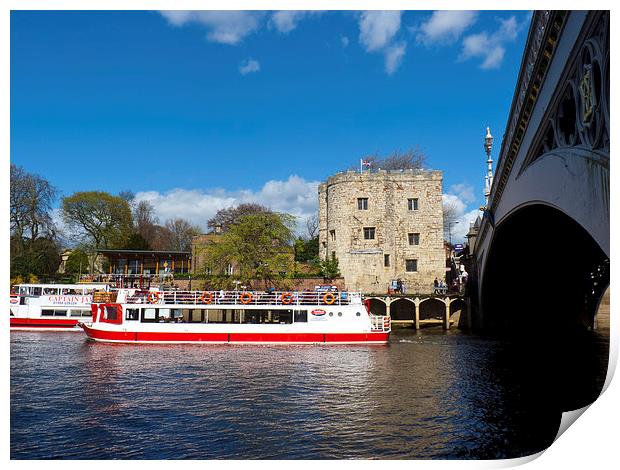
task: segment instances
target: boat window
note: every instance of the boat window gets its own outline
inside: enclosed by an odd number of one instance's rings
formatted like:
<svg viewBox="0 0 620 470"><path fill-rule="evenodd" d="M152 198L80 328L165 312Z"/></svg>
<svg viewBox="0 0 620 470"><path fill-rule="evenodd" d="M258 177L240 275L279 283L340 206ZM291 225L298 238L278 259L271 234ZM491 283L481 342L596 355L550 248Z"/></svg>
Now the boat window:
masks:
<svg viewBox="0 0 620 470"><path fill-rule="evenodd" d="M58 293L59 289L55 288L45 288L43 291L43 295L58 295Z"/></svg>
<svg viewBox="0 0 620 470"><path fill-rule="evenodd" d="M59 310L55 309L54 312L54 316L67 316L67 310Z"/></svg>
<svg viewBox="0 0 620 470"><path fill-rule="evenodd" d="M294 313L294 321L295 323L302 322L307 322L308 320L308 311L306 310L295 310Z"/></svg>
<svg viewBox="0 0 620 470"><path fill-rule="evenodd" d="M84 292L85 295L92 295L94 293L95 289L93 288L88 288L90 289L85 289Z"/></svg>
<svg viewBox="0 0 620 470"><path fill-rule="evenodd" d="M73 309L71 310L70 311L69 316L74 317L88 317L92 316L92 312L90 310L80 309Z"/></svg>
<svg viewBox="0 0 620 470"><path fill-rule="evenodd" d="M142 318L142 322L153 322L157 321L157 309L153 308L145 308L143 311Z"/></svg>
<svg viewBox="0 0 620 470"><path fill-rule="evenodd" d="M20 286L19 289L19 294L22 295L28 295L29 293L29 288L24 286Z"/></svg>
<svg viewBox="0 0 620 470"><path fill-rule="evenodd" d="M139 309L135 308L133 309L126 309L126 315L125 319L128 320L138 320L139 318Z"/></svg>
<svg viewBox="0 0 620 470"><path fill-rule="evenodd" d="M40 287L32 287L30 291L30 295L35 296L40 296L42 292L42 288Z"/></svg>
<svg viewBox="0 0 620 470"><path fill-rule="evenodd" d="M104 319L111 320L117 320L118 316L118 310L116 306L105 306L105 308Z"/></svg>
<svg viewBox="0 0 620 470"><path fill-rule="evenodd" d="M41 315L44 316L53 316L54 314L54 310L52 309L42 309L41 311Z"/></svg>

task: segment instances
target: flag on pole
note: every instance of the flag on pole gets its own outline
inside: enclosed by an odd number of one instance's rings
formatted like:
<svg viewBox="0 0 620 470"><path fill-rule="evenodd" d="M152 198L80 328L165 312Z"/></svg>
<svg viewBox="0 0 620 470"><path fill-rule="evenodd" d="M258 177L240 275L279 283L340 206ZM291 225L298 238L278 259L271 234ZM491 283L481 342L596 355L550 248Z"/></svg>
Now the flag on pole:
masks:
<svg viewBox="0 0 620 470"><path fill-rule="evenodd" d="M360 173L363 173L363 168L365 167L369 167L371 166L371 162L368 160L360 159Z"/></svg>
<svg viewBox="0 0 620 470"><path fill-rule="evenodd" d="M366 167L370 167L371 166L371 162L367 160L362 160L362 165Z"/></svg>

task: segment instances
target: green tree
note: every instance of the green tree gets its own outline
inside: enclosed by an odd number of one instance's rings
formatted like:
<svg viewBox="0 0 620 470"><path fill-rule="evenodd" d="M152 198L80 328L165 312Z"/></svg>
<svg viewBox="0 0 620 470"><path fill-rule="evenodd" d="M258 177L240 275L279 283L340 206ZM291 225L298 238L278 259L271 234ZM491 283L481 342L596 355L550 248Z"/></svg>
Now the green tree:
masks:
<svg viewBox="0 0 620 470"><path fill-rule="evenodd" d="M89 261L88 254L83 250L79 248L75 248L68 257L65 263L65 271L67 274L78 275L87 271L89 265Z"/></svg>
<svg viewBox="0 0 620 470"><path fill-rule="evenodd" d="M70 231L73 238L81 240L84 244L94 251L101 248L121 248L126 244L133 230L132 223L132 216L129 203L121 197L102 192L93 191L91 192L78 192L62 199L61 210L63 221ZM94 271L94 255L91 259L90 271Z"/></svg>
<svg viewBox="0 0 620 470"><path fill-rule="evenodd" d="M238 269L240 280L259 279L272 280L281 272L291 270L292 256L293 229L295 222L295 217L291 215L271 212L264 212L243 216L224 233L217 241L210 244L205 251L207 266L214 274L222 272L228 264L233 265Z"/></svg>
<svg viewBox="0 0 620 470"><path fill-rule="evenodd" d="M321 274L324 278L330 280L340 276L338 261L337 257L333 256L320 261L319 265Z"/></svg>
<svg viewBox="0 0 620 470"><path fill-rule="evenodd" d="M139 233L133 232L129 237L123 247L123 249L136 250L149 250L150 246L147 240Z"/></svg>
<svg viewBox="0 0 620 470"><path fill-rule="evenodd" d="M294 245L295 251L295 260L298 262L308 262L318 257L319 247L319 243L318 236L310 239L305 239L299 236L295 241Z"/></svg>
<svg viewBox="0 0 620 470"><path fill-rule="evenodd" d="M55 275L60 263L60 258L59 249L54 239L40 237L35 240L29 242L24 245L17 237L12 237L11 242L11 258L10 267L11 277L21 276L26 277L33 275L40 277L50 277Z"/></svg>
<svg viewBox="0 0 620 470"><path fill-rule="evenodd" d="M222 231L226 231L243 217L247 215L266 213L273 213L271 210L264 206L254 203L242 203L237 206L218 210L214 217L207 222L207 226L214 231L219 226Z"/></svg>

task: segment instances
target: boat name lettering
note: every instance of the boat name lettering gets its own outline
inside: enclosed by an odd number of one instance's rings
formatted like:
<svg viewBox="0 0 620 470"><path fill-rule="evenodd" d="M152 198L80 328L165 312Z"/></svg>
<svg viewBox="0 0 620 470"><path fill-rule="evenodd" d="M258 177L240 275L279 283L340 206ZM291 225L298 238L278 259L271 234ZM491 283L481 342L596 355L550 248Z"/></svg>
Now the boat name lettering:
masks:
<svg viewBox="0 0 620 470"><path fill-rule="evenodd" d="M63 304L67 305L80 304L87 304L92 302L92 296L82 296L76 295L78 296L66 295L53 295L48 298L50 303L55 304Z"/></svg>

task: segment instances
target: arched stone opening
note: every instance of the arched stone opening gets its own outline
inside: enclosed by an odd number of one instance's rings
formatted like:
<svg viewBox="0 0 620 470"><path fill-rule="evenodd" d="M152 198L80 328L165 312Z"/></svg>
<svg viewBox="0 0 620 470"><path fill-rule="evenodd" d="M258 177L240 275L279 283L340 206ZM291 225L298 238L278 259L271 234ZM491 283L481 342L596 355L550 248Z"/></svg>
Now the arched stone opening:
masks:
<svg viewBox="0 0 620 470"><path fill-rule="evenodd" d="M609 284L609 260L593 238L575 221L559 210L542 204L537 204L520 209L496 227L486 263L481 286L482 319L484 328L499 335L503 343L502 366L511 370L511 377L522 386L523 400L531 401L536 407L556 410L559 421L560 412L581 408L593 402L600 394L607 370L609 339L592 330L596 311L604 291Z"/></svg>
<svg viewBox="0 0 620 470"><path fill-rule="evenodd" d="M375 315L386 315L386 305L382 300L374 298L370 298L372 299L369 299L370 305L370 312Z"/></svg>
<svg viewBox="0 0 620 470"><path fill-rule="evenodd" d="M535 327L570 329L592 327L597 306L605 288L609 283L609 260L592 237L577 223L559 210L540 204L526 206L516 212L496 228L486 263L482 285L483 327L494 330L513 331Z"/></svg>
<svg viewBox="0 0 620 470"><path fill-rule="evenodd" d="M422 301L419 306L420 310L420 321L435 320L442 321L444 317L446 309L444 301L434 298L430 298Z"/></svg>
<svg viewBox="0 0 620 470"><path fill-rule="evenodd" d="M390 313L392 320L401 321L415 321L415 304L411 301L407 299L398 299L400 300L393 301L390 305Z"/></svg>

